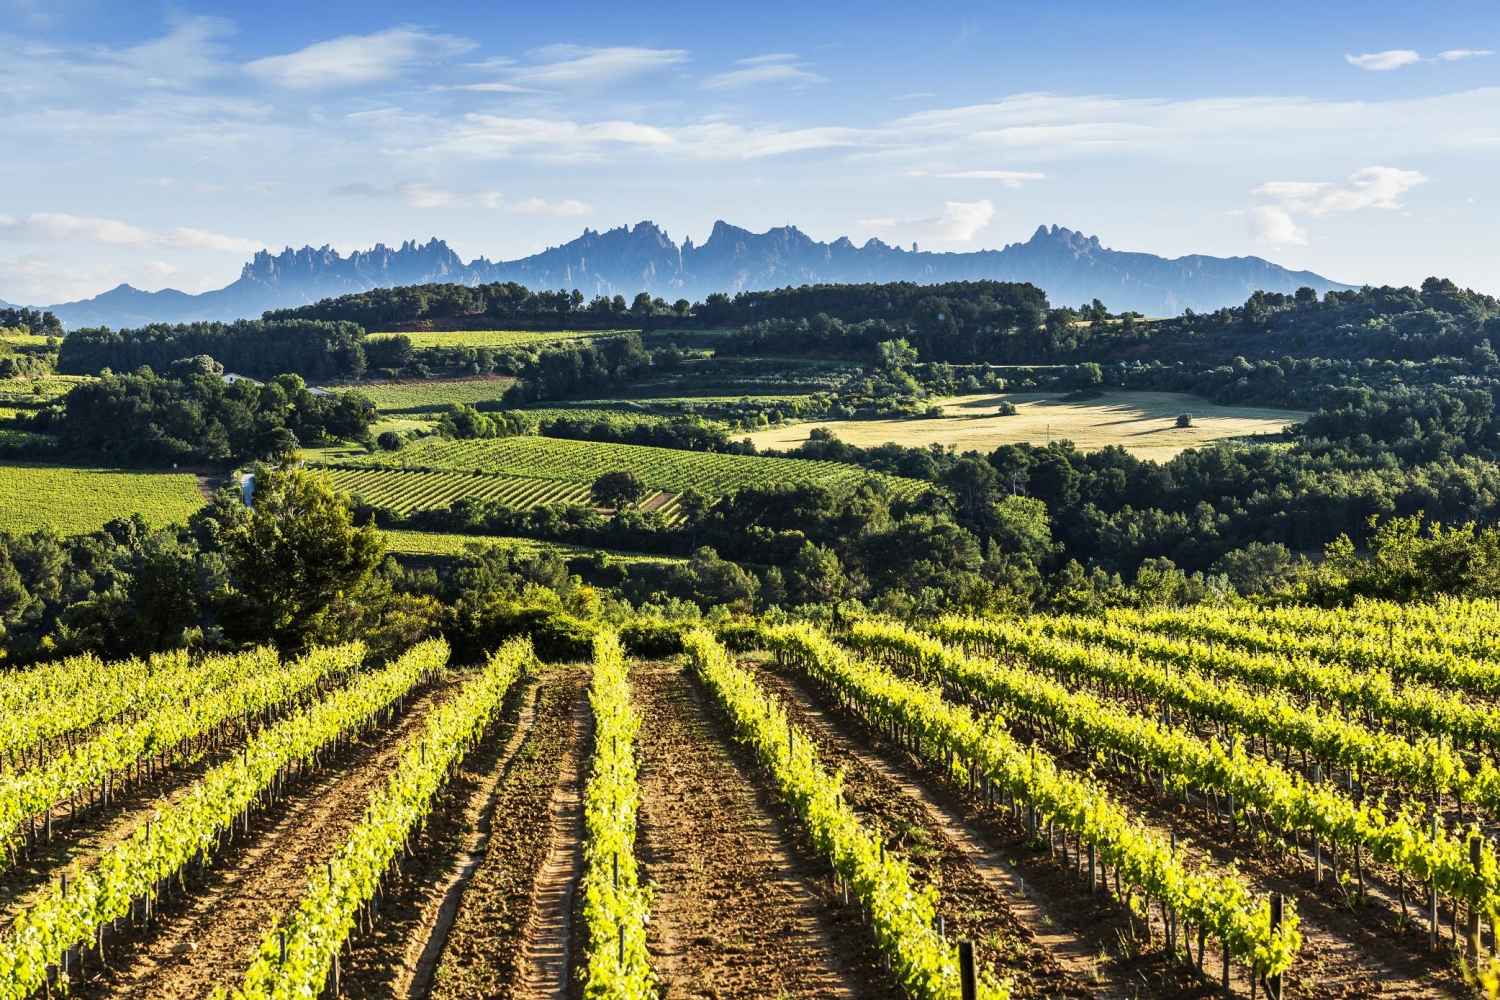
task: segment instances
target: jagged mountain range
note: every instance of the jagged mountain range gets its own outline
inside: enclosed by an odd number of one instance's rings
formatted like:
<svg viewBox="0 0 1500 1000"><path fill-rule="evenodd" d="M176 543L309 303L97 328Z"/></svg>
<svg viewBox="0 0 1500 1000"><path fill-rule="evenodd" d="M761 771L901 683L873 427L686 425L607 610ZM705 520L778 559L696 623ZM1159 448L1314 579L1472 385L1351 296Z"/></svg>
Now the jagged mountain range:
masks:
<svg viewBox="0 0 1500 1000"><path fill-rule="evenodd" d="M873 239L858 247L848 237L824 244L789 226L758 234L719 221L702 245L686 239L680 246L651 221L604 231L587 230L573 241L518 260L494 262L482 257L466 263L440 239L342 254L328 247L257 253L233 284L196 295L169 289L149 293L124 284L94 298L48 306L69 328L254 317L269 309L289 307L373 288L434 282L482 283L513 280L534 289L580 289L586 296L623 294L629 299L642 290L671 300L803 284L908 281L923 283L986 279L1030 282L1045 290L1053 304L1077 304L1099 298L1113 311L1132 310L1151 316L1175 315L1188 307L1200 311L1241 304L1255 290L1287 292L1309 285L1320 292L1351 287L1306 271L1292 271L1258 257L1187 256L1173 259L1103 247L1097 238L1056 226L1040 226L1028 241L990 250L958 253L909 250Z"/></svg>

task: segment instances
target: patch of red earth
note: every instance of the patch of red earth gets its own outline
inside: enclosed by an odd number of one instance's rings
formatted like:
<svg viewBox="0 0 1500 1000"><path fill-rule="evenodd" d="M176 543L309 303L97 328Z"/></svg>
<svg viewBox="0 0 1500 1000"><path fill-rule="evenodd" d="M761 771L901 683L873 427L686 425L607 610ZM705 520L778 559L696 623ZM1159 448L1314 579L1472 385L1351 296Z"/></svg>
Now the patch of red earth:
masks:
<svg viewBox="0 0 1500 1000"><path fill-rule="evenodd" d="M658 510L670 503L678 494L662 492L655 495L643 502L639 508L642 512L646 512Z"/></svg>

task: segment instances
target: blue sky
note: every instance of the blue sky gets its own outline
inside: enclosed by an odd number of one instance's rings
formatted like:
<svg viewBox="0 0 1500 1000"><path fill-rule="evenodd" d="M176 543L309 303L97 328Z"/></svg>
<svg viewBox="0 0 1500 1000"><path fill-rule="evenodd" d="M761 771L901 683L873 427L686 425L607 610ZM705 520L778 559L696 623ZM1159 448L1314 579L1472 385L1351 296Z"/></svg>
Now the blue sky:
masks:
<svg viewBox="0 0 1500 1000"><path fill-rule="evenodd" d="M1107 246L1165 254L1257 255L1349 282L1414 283L1433 273L1500 294L1500 5L1489 3L995 3L523 4L503 3L104 3L87 0L0 0L0 299L37 304L90 295L119 283L198 291L228 283L255 248L330 244L342 250L441 236L466 257L514 258L598 229L652 219L676 238L704 239L716 218L757 230L792 222L819 239L874 237L938 250L1001 247L1053 222L1097 235Z"/></svg>

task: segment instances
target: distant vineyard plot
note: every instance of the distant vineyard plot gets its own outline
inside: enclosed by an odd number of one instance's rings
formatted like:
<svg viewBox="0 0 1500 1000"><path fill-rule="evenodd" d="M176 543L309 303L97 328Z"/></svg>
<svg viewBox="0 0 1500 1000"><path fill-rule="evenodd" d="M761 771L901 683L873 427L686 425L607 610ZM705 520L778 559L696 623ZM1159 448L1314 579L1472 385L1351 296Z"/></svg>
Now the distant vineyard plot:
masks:
<svg viewBox="0 0 1500 1000"><path fill-rule="evenodd" d="M441 380L417 380L348 387L369 398L381 413L391 414L410 413L435 413L443 411L455 404L473 405L486 402L499 402L513 382L512 378L485 378Z"/></svg>
<svg viewBox="0 0 1500 1000"><path fill-rule="evenodd" d="M643 446L530 437L466 441L426 440L395 454L377 454L348 460L347 466L444 472L477 472L591 484L601 474L622 469L636 472L651 488L676 493L690 488L718 496L746 487L778 483L818 484L836 488L851 487L868 478L882 479L900 494L914 495L924 487L917 481L888 476L876 476L850 464L687 451Z"/></svg>
<svg viewBox="0 0 1500 1000"><path fill-rule="evenodd" d="M415 348L443 347L472 347L511 348L573 340L580 340L638 331L616 330L603 331L589 330L538 331L516 331L498 330L478 331L466 330L462 331L421 331L404 333ZM370 340L377 340L387 335L371 335Z"/></svg>
<svg viewBox="0 0 1500 1000"><path fill-rule="evenodd" d="M680 563L686 561L680 557L612 551L518 537L401 530L388 530L383 532L388 551L402 555L415 556L458 556L475 546L482 548L493 545L512 547L522 556L533 556L546 551L554 551L565 557L587 556L596 551L604 551L616 562L627 565Z"/></svg>
<svg viewBox="0 0 1500 1000"><path fill-rule="evenodd" d="M1173 392L1107 392L1090 399L1070 401L1057 394L1018 393L963 396L942 401L942 418L820 421L774 427L749 435L758 448L792 449L806 441L814 428L828 428L846 443L866 447L892 442L908 446L951 445L958 449L988 452L1003 444L1021 442L1037 444L1067 439L1086 452L1117 444L1141 459L1165 461L1186 450L1226 439L1279 433L1288 425L1308 418L1306 412L1258 407L1219 406L1199 397ZM1002 402L1013 403L1017 413L1007 416L996 415ZM1177 427L1177 418L1184 413L1191 414L1191 427Z"/></svg>
<svg viewBox="0 0 1500 1000"><path fill-rule="evenodd" d="M112 519L139 513L154 527L183 522L203 505L204 500L195 475L183 473L154 473L7 463L0 465L0 531L23 532L50 529L65 535L93 532Z"/></svg>
<svg viewBox="0 0 1500 1000"><path fill-rule="evenodd" d="M564 480L470 473L337 468L332 473L336 487L359 497L366 502L404 515L421 510L445 509L460 499L493 501L518 510L529 510L545 504L560 503L587 506L591 504L589 485ZM671 523L679 517L676 494L659 491L641 501L641 510L661 512Z"/></svg>

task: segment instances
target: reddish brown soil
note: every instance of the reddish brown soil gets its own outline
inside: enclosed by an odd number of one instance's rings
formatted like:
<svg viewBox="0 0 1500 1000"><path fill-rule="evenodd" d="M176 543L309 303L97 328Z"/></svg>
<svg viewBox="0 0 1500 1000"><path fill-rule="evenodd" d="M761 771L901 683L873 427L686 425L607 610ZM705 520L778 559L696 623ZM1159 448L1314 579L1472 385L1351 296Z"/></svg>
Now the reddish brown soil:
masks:
<svg viewBox="0 0 1500 1000"><path fill-rule="evenodd" d="M74 994L86 997L158 998L172 1000L211 996L215 987L238 988L266 929L294 909L307 887L307 868L325 864L367 807L370 794L386 780L405 740L415 732L434 702L450 688L445 684L412 700L406 712L389 729L378 731L344 749L331 765L302 779L273 809L255 816L248 841L242 833L202 878L189 878L187 896L175 889L162 901L150 931L122 925L124 934L107 938L105 970L91 963L82 983L75 983Z"/></svg>
<svg viewBox="0 0 1500 1000"><path fill-rule="evenodd" d="M1016 996L1132 997L1135 978L1117 962L1099 958L1117 950L1125 923L1098 897L1091 897L1057 866L1035 857L1035 846L1015 835L991 844L972 827L971 818L922 786L911 761L870 739L863 723L816 697L810 685L761 669L760 681L781 699L792 718L813 739L826 766L843 770L847 801L887 833L890 848L908 859L920 881L937 887L949 934L976 940L978 960L991 964L999 977L1011 976Z"/></svg>
<svg viewBox="0 0 1500 1000"><path fill-rule="evenodd" d="M653 893L647 942L664 996L672 998L893 998L898 996L854 911L834 906L825 867L788 834L789 818L754 760L733 750L699 687L676 666L641 664L633 668L634 699L643 717L638 742L642 795L637 850Z"/></svg>
<svg viewBox="0 0 1500 1000"><path fill-rule="evenodd" d="M582 671L554 671L543 678L531 730L507 766L495 794L492 833L463 893L431 981L432 1000L484 1000L524 996L518 984L524 973L527 933L535 906L538 877L545 864L552 841L550 806L570 764L576 776L581 758L579 717L585 706L583 691L586 679Z"/></svg>

